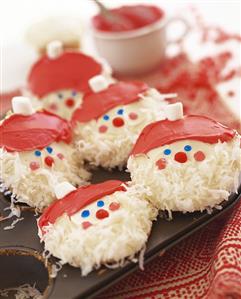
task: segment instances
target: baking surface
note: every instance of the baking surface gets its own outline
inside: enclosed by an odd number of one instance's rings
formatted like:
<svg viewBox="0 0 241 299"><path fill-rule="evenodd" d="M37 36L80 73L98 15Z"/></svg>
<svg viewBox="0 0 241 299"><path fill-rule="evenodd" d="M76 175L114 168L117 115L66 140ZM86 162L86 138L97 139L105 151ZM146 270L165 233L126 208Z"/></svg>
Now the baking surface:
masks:
<svg viewBox="0 0 241 299"><path fill-rule="evenodd" d="M50 289L51 295L44 298L56 299L91 298L118 280L137 268L139 264L128 263L125 267L113 270L103 269L92 272L86 277L81 277L79 269L66 265L62 268ZM161 218L154 223L150 238L147 247L145 255L145 263L163 251L177 243L197 229L201 227L225 212L235 204L240 196L232 195L229 201L225 203L223 210L216 210L210 215L205 212L188 214L174 213L172 221ZM4 230L3 228L11 224L13 219L0 222L0 249L5 248L18 247L19 249L30 248L36 250L40 253L43 251L43 247L40 243L37 233L36 217L32 211L24 211L21 216L25 218L17 224L13 230ZM15 286L25 283L32 283L34 278L38 277L37 286L42 291L48 280L47 273L44 269L42 263L30 262L33 266L32 272L26 271L22 276L20 272L15 273L14 278L10 279L4 270L4 267L0 269L0 289L8 287L10 283L15 283ZM93 182L99 182L110 178L128 180L128 173L115 171L111 172L100 170L94 173ZM9 205L8 201L2 196L0 202L0 212L2 215L4 207ZM9 258L10 265L17 263L22 266L21 257ZM29 260L24 264L28 267ZM57 260L53 259L54 263Z"/></svg>

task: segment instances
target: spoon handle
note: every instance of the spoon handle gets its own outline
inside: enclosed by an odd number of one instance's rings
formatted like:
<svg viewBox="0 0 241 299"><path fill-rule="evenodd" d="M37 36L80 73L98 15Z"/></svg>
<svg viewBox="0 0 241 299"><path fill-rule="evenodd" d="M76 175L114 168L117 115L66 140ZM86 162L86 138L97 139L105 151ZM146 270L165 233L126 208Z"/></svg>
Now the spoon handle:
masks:
<svg viewBox="0 0 241 299"><path fill-rule="evenodd" d="M106 6L102 3L101 2L100 0L94 0L94 1L99 8L100 9L100 13L104 15L105 16L110 16L111 13L110 12Z"/></svg>

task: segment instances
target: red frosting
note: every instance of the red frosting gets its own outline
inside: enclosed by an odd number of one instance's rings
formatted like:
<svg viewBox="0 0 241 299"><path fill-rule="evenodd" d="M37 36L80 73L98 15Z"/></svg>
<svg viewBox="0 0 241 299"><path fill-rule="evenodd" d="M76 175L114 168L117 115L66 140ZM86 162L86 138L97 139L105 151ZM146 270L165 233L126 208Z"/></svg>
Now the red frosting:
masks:
<svg viewBox="0 0 241 299"><path fill-rule="evenodd" d="M79 52L65 52L56 59L50 59L46 55L41 58L34 64L30 72L28 79L28 86L31 92L39 97L42 97L47 94L58 90L65 89L73 89L82 92L89 90L88 80L92 77L97 75L101 73L102 69L101 65L92 58Z"/></svg>
<svg viewBox="0 0 241 299"><path fill-rule="evenodd" d="M110 180L102 183L85 186L79 188L73 191L68 194L63 198L59 200L57 200L48 207L44 212L40 218L38 224L41 229L46 226L50 223L53 224L61 216L66 213L69 217L70 216L76 213L80 210L97 200L107 195L112 194L117 191L126 191L125 187L123 186L124 182L116 180Z"/></svg>
<svg viewBox="0 0 241 299"><path fill-rule="evenodd" d="M71 142L72 137L71 128L67 121L57 116L46 111L42 112L37 112L31 115L27 116L16 114L11 115L10 117L4 120L0 127L0 147L5 148L8 152L17 151L17 152L28 151L37 149L41 149L49 145L54 142L63 141L67 143Z"/></svg>
<svg viewBox="0 0 241 299"><path fill-rule="evenodd" d="M164 12L160 8L156 6L146 5L134 5L132 6L124 6L111 10L111 13L116 16L114 19L110 18L106 18L103 14L99 14L95 16L92 20L93 25L97 30L109 32L117 32L128 31L138 29L151 24L159 20L164 16Z"/></svg>
<svg viewBox="0 0 241 299"><path fill-rule="evenodd" d="M142 82L132 81L134 82L119 82L111 85L106 89L100 92L96 93L89 93L84 96L82 105L73 113L72 119L74 123L79 122L83 122L81 123L87 122L93 119L96 119L103 115L108 111L113 108L120 105L126 105L139 100L140 99L139 94L144 92L148 89L148 85Z"/></svg>
<svg viewBox="0 0 241 299"><path fill-rule="evenodd" d="M185 117L182 119L174 121L164 120L153 123L145 127L139 137L132 151L131 155L135 155L143 153L146 153L151 150L158 147L174 143L174 142L182 140L194 140L212 144L216 143L219 141L223 142L227 142L231 140L236 135L236 131L225 126L207 117L190 115Z"/></svg>

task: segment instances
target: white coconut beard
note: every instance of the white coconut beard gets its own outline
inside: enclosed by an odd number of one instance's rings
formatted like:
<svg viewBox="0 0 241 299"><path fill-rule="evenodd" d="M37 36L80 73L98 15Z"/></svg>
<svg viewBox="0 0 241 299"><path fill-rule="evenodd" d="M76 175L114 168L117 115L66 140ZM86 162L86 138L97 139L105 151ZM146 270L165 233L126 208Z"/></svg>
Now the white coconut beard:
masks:
<svg viewBox="0 0 241 299"><path fill-rule="evenodd" d="M43 236L39 230L40 239L45 243L45 250L49 251L51 254L60 259L62 264L68 263L75 267L81 267L83 277L94 269L98 269L102 265L122 266L127 258L132 261L136 261L135 254L144 248L152 225L152 221L157 217L157 210L150 205L147 200L142 199L147 196L148 190L140 186L128 187L126 192L118 191L108 197L120 203L120 209L111 213L109 217L98 221L97 223L85 230L79 225L72 221L70 217L65 214L57 219L55 223L43 228L46 232Z"/></svg>
<svg viewBox="0 0 241 299"><path fill-rule="evenodd" d="M84 159L94 166L101 166L107 169L118 167L120 170L126 165L128 157L132 148L143 128L147 125L157 120L164 119L163 109L168 103L161 99L148 96L148 92L146 96L141 95L142 99L137 102L128 105L116 107L107 113L110 117L110 121L106 122L101 118L97 120L93 120L83 124L77 124L75 131L75 139L80 157ZM125 123L123 127L118 128L112 127L111 120L117 115L117 111L121 108L124 108L124 115L120 116L124 119ZM138 113L138 119L134 120L128 119L128 113L132 112ZM107 125L109 130L105 133L100 133L98 129L102 125Z"/></svg>
<svg viewBox="0 0 241 299"><path fill-rule="evenodd" d="M0 152L0 162L1 180L3 183L5 188L9 189L16 197L16 201L28 204L29 206L37 208L40 211L51 203L56 197L54 192L54 188L59 182L67 181L74 185L79 186L85 184L90 177L90 173L84 169L83 164L77 160L75 150L70 146L63 143L53 144L53 148L56 149L56 147L61 148L64 153L66 158L60 161L56 161L51 168L43 167L44 164L43 159L39 160L41 165L39 169L32 171L29 167L29 163L33 156L33 152L16 153L18 152L11 153L1 149Z"/></svg>
<svg viewBox="0 0 241 299"><path fill-rule="evenodd" d="M168 161L167 167L163 170L159 170L153 161L145 155L133 156L129 158L127 166L130 172L133 183L142 184L149 187L153 194L149 197L149 201L160 210L167 210L170 216L172 211L190 212L208 210L215 207L228 198L231 192L235 192L238 187L239 174L241 169L241 160L240 137L235 137L233 141L226 143L218 143L212 147L212 154L202 162L190 161L183 164L178 163L172 160Z"/></svg>

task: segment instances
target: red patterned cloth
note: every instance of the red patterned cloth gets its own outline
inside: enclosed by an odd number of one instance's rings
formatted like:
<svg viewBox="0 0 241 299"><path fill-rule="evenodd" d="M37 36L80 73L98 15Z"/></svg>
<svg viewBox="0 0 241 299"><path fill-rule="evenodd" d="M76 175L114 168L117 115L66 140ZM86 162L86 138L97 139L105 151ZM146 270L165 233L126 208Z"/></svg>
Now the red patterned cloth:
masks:
<svg viewBox="0 0 241 299"><path fill-rule="evenodd" d="M178 244L173 248L168 251L162 256L156 258L145 266L145 271L140 270L122 280L111 288L98 298L105 299L188 299L241 299L241 202L239 201L233 210L232 214L228 211L224 217L218 219Z"/></svg>

